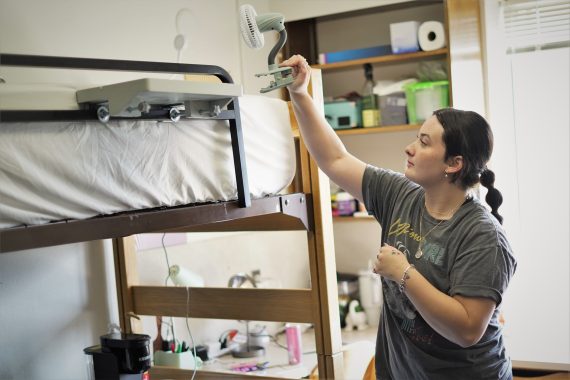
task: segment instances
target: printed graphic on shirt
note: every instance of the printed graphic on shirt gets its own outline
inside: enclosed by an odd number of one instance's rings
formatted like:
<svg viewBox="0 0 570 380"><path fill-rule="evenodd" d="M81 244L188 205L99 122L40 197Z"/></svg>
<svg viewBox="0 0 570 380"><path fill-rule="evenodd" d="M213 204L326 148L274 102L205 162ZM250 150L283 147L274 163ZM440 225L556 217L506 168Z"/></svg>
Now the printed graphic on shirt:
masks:
<svg viewBox="0 0 570 380"><path fill-rule="evenodd" d="M405 254L410 263L416 263L420 260L427 262L430 265L442 266L444 262L445 248L434 242L423 239L418 232L415 231L410 223L399 218L390 225L388 232L388 244L392 245ZM434 336L434 331L422 320L410 300L404 294L399 291L398 283L394 281L384 281L383 287L385 300L392 314L400 319L400 329L404 331L410 339L416 342L430 345ZM418 250L420 243L423 253L422 257L417 259L410 253Z"/></svg>
<svg viewBox="0 0 570 380"><path fill-rule="evenodd" d="M400 218L399 218L391 224L388 232L388 236L392 236L397 237L404 235L410 238L419 243L420 239L421 239L420 235L413 230L409 222L402 222Z"/></svg>

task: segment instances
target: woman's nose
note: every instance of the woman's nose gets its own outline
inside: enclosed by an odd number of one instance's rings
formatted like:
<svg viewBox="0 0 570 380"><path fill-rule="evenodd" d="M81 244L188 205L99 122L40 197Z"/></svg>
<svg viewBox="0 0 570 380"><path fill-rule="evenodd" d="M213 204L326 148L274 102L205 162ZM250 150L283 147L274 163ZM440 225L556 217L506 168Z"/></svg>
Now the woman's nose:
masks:
<svg viewBox="0 0 570 380"><path fill-rule="evenodd" d="M405 150L405 154L407 154L409 156L413 156L413 149L412 151L413 144L408 144L410 145L406 146Z"/></svg>

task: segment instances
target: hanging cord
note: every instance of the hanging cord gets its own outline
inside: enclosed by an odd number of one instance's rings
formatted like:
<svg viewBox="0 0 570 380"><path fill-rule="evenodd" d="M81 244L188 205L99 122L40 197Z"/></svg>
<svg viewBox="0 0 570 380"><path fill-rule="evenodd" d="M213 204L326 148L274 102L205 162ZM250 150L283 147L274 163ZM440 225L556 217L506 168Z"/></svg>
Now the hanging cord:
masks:
<svg viewBox="0 0 570 380"><path fill-rule="evenodd" d="M167 267L167 273L168 273L165 279L164 286L167 286L168 282L168 280L170 277L170 265L168 255L168 253L166 249L164 241L166 234L167 233L163 233L161 241L162 246L165 256ZM170 326L173 339L174 342L176 342L175 334L174 329L174 325L173 318L169 316L170 322Z"/></svg>
<svg viewBox="0 0 570 380"><path fill-rule="evenodd" d="M192 333L189 324L189 304L190 296L189 287L186 287L186 291L187 295L186 300L186 311L185 322L187 330L189 334L191 343L193 348L194 366L193 374L190 380L194 380L195 376L196 376L198 364L197 360L196 347ZM165 286L167 286L168 280L170 277L170 265L168 255L164 241L166 234L167 233L163 233L161 241L167 265L168 274L165 280ZM174 322L172 317L170 317L170 326L174 342L177 342L174 334Z"/></svg>

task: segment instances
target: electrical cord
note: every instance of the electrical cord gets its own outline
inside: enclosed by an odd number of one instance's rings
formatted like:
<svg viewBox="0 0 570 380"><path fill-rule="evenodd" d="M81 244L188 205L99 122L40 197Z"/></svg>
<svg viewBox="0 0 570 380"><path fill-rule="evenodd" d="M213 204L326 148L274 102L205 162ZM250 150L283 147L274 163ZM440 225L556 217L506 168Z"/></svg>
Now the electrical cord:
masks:
<svg viewBox="0 0 570 380"><path fill-rule="evenodd" d="M186 290L187 297L186 298L186 310L185 323L190 339L193 349L194 367L192 376L190 380L194 380L196 375L198 366L196 350L196 346L189 324L189 309L190 293L190 289L187 285ZM163 233L161 241L164 253L167 266L168 274L165 280L165 286L167 286L168 280L170 277L170 265L168 255L164 241L166 234L167 233ZM174 331L174 324L173 319L174 318L170 317L170 326L174 342L176 342ZM158 333L161 334L160 330Z"/></svg>

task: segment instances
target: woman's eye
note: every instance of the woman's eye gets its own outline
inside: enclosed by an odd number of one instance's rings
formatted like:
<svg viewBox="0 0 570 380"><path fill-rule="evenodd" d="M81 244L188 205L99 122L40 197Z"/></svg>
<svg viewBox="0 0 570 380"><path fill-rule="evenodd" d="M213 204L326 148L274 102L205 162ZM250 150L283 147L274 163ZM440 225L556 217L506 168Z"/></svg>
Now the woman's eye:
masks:
<svg viewBox="0 0 570 380"><path fill-rule="evenodd" d="M427 145L424 141L420 139L421 140L419 140L422 145L425 146Z"/></svg>

